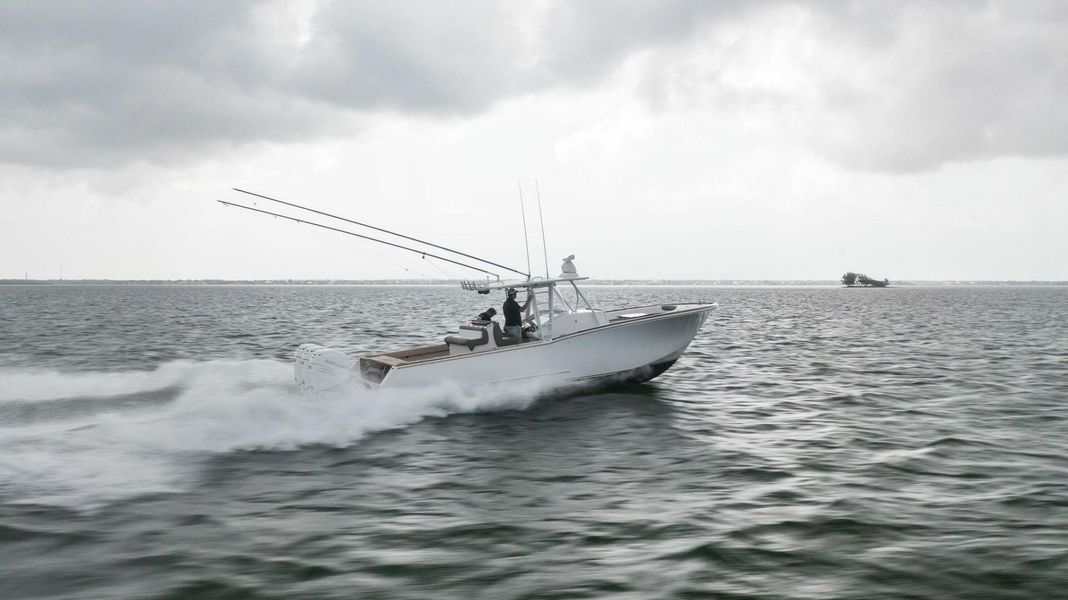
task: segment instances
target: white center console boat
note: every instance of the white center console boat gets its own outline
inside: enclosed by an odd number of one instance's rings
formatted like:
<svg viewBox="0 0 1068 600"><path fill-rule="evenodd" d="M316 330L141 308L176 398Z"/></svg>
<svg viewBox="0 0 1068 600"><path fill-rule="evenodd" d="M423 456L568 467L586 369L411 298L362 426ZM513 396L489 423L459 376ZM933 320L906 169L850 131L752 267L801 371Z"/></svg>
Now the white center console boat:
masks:
<svg viewBox="0 0 1068 600"><path fill-rule="evenodd" d="M351 236L486 274L486 281L463 281L462 288L482 294L508 289L525 290L528 298L521 335L506 336L495 321L471 321L460 326L457 334L446 336L441 344L362 356L354 360L340 350L304 343L294 353L295 382L305 391L318 392L342 385L354 379L369 388L419 386L450 382L466 388L499 384L509 385L528 384L539 390L616 381L647 381L667 370L683 353L716 304L663 304L611 310L596 309L577 285L588 278L579 276L572 262L574 255L564 259L559 277L532 278L529 272L529 246L527 272L408 235L250 191L233 188L237 192L302 212L301 217L219 199L221 204ZM338 227L338 222L385 234L404 242L386 240ZM524 280L504 281L489 268L505 270L523 276ZM305 213L333 220L329 225L310 220Z"/></svg>
<svg viewBox="0 0 1068 600"><path fill-rule="evenodd" d="M646 381L664 372L681 356L716 304L662 304L604 311L593 307L577 283L588 278L578 276L570 257L565 260L561 275L555 278L497 282L462 281L462 288L482 294L512 288L525 291L532 297L525 315L522 338L507 337L495 321L471 321L461 325L457 334L445 336L443 344L367 355L352 360L341 351L304 343L295 352L294 373L298 385L309 392L325 390L355 379L372 388L429 385L449 380L463 387L529 382L540 389L590 385L619 381Z"/></svg>

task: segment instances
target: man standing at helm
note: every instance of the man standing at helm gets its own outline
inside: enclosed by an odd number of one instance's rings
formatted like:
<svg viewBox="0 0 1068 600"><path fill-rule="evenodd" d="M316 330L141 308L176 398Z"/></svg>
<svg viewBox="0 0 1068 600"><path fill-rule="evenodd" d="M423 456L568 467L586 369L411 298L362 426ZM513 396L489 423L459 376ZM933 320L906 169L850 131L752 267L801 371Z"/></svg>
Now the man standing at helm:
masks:
<svg viewBox="0 0 1068 600"><path fill-rule="evenodd" d="M504 330L506 335L517 340L521 340L522 336L522 312L526 310L530 303L532 298L532 294L528 293L525 303L521 306L514 300L518 292L513 288L508 288L506 292L507 298L503 306L503 311L505 318Z"/></svg>

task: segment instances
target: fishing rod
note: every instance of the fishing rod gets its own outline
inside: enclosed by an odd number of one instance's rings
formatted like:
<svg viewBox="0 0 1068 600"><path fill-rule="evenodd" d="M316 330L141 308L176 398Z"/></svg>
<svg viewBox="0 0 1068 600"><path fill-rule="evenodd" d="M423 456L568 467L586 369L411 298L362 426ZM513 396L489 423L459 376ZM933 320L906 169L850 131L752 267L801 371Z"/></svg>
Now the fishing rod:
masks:
<svg viewBox="0 0 1068 600"><path fill-rule="evenodd" d="M293 221L299 224L306 224L376 242L397 248L421 254L424 258L429 257L474 270L493 276L499 281L499 275L481 268L423 251L387 241L314 222L243 205L221 200L216 201L226 206L231 206L265 214Z"/></svg>
<svg viewBox="0 0 1068 600"><path fill-rule="evenodd" d="M529 242L527 233L527 229L525 217L525 210L521 185L521 183L518 183L519 193L521 203L522 223L523 223L524 239L526 251L528 271L532 271L530 264ZM527 275L528 280L531 278Z"/></svg>
<svg viewBox="0 0 1068 600"><path fill-rule="evenodd" d="M452 249L392 231L311 208L238 188L232 188L234 191L314 213L378 231L423 244L487 264L530 278L529 274L506 266L471 255Z"/></svg>

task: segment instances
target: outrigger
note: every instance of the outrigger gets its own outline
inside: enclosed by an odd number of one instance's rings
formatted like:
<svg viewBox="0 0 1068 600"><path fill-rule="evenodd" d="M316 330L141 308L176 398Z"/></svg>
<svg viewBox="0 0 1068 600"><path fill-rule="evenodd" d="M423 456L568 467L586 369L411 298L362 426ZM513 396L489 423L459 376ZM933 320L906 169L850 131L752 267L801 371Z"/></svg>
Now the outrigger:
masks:
<svg viewBox="0 0 1068 600"><path fill-rule="evenodd" d="M434 244L258 194L252 195L408 239L523 275L525 279L504 281L488 270L407 247L301 219L228 202L222 203L384 243L496 276L496 281L461 281L461 288L481 294L510 289L525 290L532 299L523 320L523 335L517 338L504 335L496 321L472 320L460 325L457 333L445 336L442 344L366 355L354 359L339 350L308 343L297 347L294 356L294 373L297 384L310 393L334 388L354 380L369 388L423 386L449 381L465 388L504 384L528 383L540 389L594 385L617 381L647 381L666 371L682 355L716 304L701 303L661 304L602 311L592 305L577 283L589 279L578 274L573 255L564 259L559 276L533 279L528 274Z"/></svg>

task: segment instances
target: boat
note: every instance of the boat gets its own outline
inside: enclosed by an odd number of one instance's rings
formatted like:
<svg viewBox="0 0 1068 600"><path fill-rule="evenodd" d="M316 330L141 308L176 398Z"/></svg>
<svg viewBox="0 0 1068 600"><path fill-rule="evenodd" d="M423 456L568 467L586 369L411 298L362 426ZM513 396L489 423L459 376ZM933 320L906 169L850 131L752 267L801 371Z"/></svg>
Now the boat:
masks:
<svg viewBox="0 0 1068 600"><path fill-rule="evenodd" d="M595 309L578 284L589 279L578 275L571 256L564 260L561 274L557 277L495 282L464 281L461 288L481 294L507 290L526 291L532 300L524 317L522 337L507 337L495 320L471 320L460 325L457 332L445 336L442 344L369 354L350 359L343 351L309 343L300 345L294 353L294 376L299 387L308 392L323 391L355 381L367 388L418 387L450 382L462 388L524 384L540 390L604 385L613 382L641 382L651 380L670 368L682 355L716 305L705 303L660 304L608 310Z"/></svg>
<svg viewBox="0 0 1068 600"><path fill-rule="evenodd" d="M312 343L301 344L294 352L294 379L300 388L311 394L356 383L368 388L418 387L450 382L464 389L498 385L545 391L577 386L584 387L623 381L643 382L653 379L671 367L683 354L716 304L703 302L653 305L606 310L594 308L578 284L589 279L578 274L572 255L563 259L559 276L549 277L547 256L545 278L530 275L529 244L527 272L460 251L372 225L250 191L234 188L236 192L294 209L380 232L405 240L405 244L389 241L300 217L219 199L221 204L360 238L483 273L486 279L461 281L461 288L480 294L526 291L527 299L521 334L506 335L493 319L466 321L435 345L351 357L341 350ZM523 277L505 281L494 271L502 269ZM407 245L410 241L449 254L447 256Z"/></svg>

